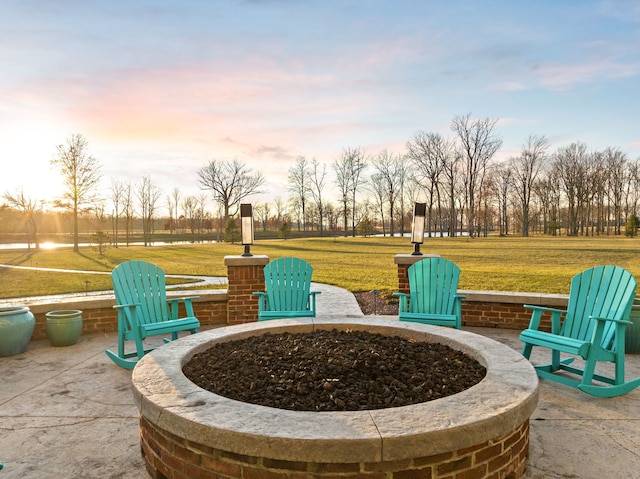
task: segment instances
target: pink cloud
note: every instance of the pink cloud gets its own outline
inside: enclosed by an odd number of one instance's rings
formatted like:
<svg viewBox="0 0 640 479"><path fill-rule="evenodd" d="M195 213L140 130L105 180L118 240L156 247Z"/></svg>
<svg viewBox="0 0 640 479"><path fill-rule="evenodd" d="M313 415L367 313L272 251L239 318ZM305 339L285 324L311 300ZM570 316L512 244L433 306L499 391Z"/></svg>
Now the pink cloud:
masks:
<svg viewBox="0 0 640 479"><path fill-rule="evenodd" d="M607 59L590 63L562 65L544 66L538 68L534 71L539 77L542 84L549 86L561 88L566 88L577 83L589 83L604 78L626 78L635 76L640 73L640 64L634 63L627 64L613 60Z"/></svg>

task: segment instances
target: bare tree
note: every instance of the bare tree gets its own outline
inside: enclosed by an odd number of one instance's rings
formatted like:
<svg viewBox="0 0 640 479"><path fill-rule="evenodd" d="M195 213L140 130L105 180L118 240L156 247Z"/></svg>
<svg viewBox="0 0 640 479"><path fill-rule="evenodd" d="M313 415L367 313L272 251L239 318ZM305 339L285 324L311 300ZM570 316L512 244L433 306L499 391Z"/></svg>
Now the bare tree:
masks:
<svg viewBox="0 0 640 479"><path fill-rule="evenodd" d="M150 177L144 176L139 184L137 194L141 209L141 214L143 230L143 240L145 246L149 246L152 240L151 236L154 232L153 223L157 208L157 204L162 194L161 190L156 186L152 184Z"/></svg>
<svg viewBox="0 0 640 479"><path fill-rule="evenodd" d="M457 192L460 188L461 181L460 179L461 175L460 166L462 162L462 156L459 151L453 150L444 163L442 171L443 184L446 195L449 201L448 208L448 225L447 230L449 237L453 237L457 236L457 220L458 202L465 195L458 195Z"/></svg>
<svg viewBox="0 0 640 479"><path fill-rule="evenodd" d="M536 181L533 185L533 192L536 196L541 207L543 222L543 233L557 236L560 225L560 201L561 191L559 178L555 170L551 169L544 177Z"/></svg>
<svg viewBox="0 0 640 479"><path fill-rule="evenodd" d="M604 228L605 201L608 172L606 170L606 164L604 156L602 152L592 152L590 156L591 161L590 170L590 187L587 193L587 203L585 213L585 224L586 228L585 233L587 236L590 228L592 237L605 231Z"/></svg>
<svg viewBox="0 0 640 479"><path fill-rule="evenodd" d="M488 163L502 145L502 139L494 135L493 131L498 120L486 118L472 119L470 113L465 116L457 116L452 120L451 130L456 133L460 143L460 149L464 166L464 179L468 228L469 236L474 237L476 225L477 203L481 192Z"/></svg>
<svg viewBox="0 0 640 479"><path fill-rule="evenodd" d="M207 198L206 194L203 193L198 196L197 200L198 208L198 229L199 233L203 233L205 228L205 220L207 216L206 210Z"/></svg>
<svg viewBox="0 0 640 479"><path fill-rule="evenodd" d="M260 187L264 184L265 180L261 172L257 172L253 173L245 164L236 159L230 162L221 162L216 160L212 160L205 166L198 171L199 181L201 189L206 190L211 190L214 201L220 204L224 212L224 220L225 224L229 217L235 215L242 200L251 195L261 193ZM236 211L231 212L235 208Z"/></svg>
<svg viewBox="0 0 640 479"><path fill-rule="evenodd" d="M358 189L364 186L365 182L362 175L367 165L367 161L363 151L359 148L345 148L341 155L332 165L336 174L336 182L341 195L340 201L342 205L342 212L344 220L344 233L347 237L349 212L351 213L351 224L352 234L355 238L356 232L356 198Z"/></svg>
<svg viewBox="0 0 640 479"><path fill-rule="evenodd" d="M418 182L427 192L428 221L429 227L428 236L430 236L435 223L434 218L434 204L438 209L438 218L442 217L441 189L443 173L453 154L453 143L436 133L426 133L419 130L406 145L408 158L413 162L416 173L415 177Z"/></svg>
<svg viewBox="0 0 640 479"><path fill-rule="evenodd" d="M519 208L522 218L522 237L529 237L530 221L530 208L533 185L546 166L547 160L547 155L546 151L549 147L549 143L545 137L533 135L528 138L527 142L523 147L519 157L512 158L511 165L513 172L514 192L517 198Z"/></svg>
<svg viewBox="0 0 640 479"><path fill-rule="evenodd" d="M627 166L627 171L625 176L627 180L626 182L627 186L625 198L625 207L627 216L633 215L637 217L638 208L638 204L640 200L640 157L634 161L630 161Z"/></svg>
<svg viewBox="0 0 640 479"><path fill-rule="evenodd" d="M625 222L622 210L626 179L626 169L628 162L626 154L615 148L606 148L603 153L603 157L605 164L605 168L608 174L607 181L608 207L614 211L607 213L607 231L608 233L613 222L614 235L618 235L622 234L622 226Z"/></svg>
<svg viewBox="0 0 640 479"><path fill-rule="evenodd" d="M491 191L495 197L498 206L499 228L499 232L500 236L505 236L509 234L510 221L509 208L510 198L513 187L514 179L514 172L509 164L502 163L490 168L487 189Z"/></svg>
<svg viewBox="0 0 640 479"><path fill-rule="evenodd" d="M57 145L57 156L50 162L54 167L58 168L64 180L65 188L62 199L59 205L71 211L73 215L73 239L74 243L73 252L79 252L79 226L78 222L79 214L83 207L93 205L95 201L96 192L95 187L99 181L101 166L95 158L87 152L88 142L81 134L73 134L64 145Z"/></svg>
<svg viewBox="0 0 640 479"><path fill-rule="evenodd" d="M31 249L31 242L37 252L40 248L40 244L38 234L38 216L42 209L42 202L25 195L22 189L14 194L7 192L4 193L3 197L11 207L17 210L21 213L26 229L26 236L28 249Z"/></svg>
<svg viewBox="0 0 640 479"><path fill-rule="evenodd" d="M317 209L320 234L323 237L324 229L324 206L323 193L325 186L325 181L327 173L326 164L320 165L316 158L313 158L310 179L311 185L310 192Z"/></svg>
<svg viewBox="0 0 640 479"><path fill-rule="evenodd" d="M336 174L336 184L338 187L340 196L339 201L341 208L341 215L343 219L344 229L344 236L346 237L348 233L349 203L350 205L350 175L349 164L344 155L337 160L335 160L332 166Z"/></svg>
<svg viewBox="0 0 640 479"><path fill-rule="evenodd" d="M396 206L400 192L400 184L402 180L403 166L403 158L398 155L394 155L390 153L385 149L378 153L372 160L372 164L379 177L375 180L379 182L383 192L385 201L389 209L389 230L392 237L395 233L395 227L394 220L396 213Z"/></svg>
<svg viewBox="0 0 640 479"><path fill-rule="evenodd" d="M133 228L133 223L135 212L134 204L133 199L133 186L131 182L128 182L123 185L122 208L123 213L125 217L125 234L126 244L128 247L130 242L130 238Z"/></svg>
<svg viewBox="0 0 640 479"><path fill-rule="evenodd" d="M169 216L169 229L172 234L177 230L178 226L178 220L179 214L178 210L180 203L180 197L181 193L179 188L175 187L170 194L166 197Z"/></svg>
<svg viewBox="0 0 640 479"><path fill-rule="evenodd" d="M387 194L385 180L382 174L378 173L374 173L370 176L369 189L373 196L374 203L380 214L383 236L386 236L385 213L387 202Z"/></svg>
<svg viewBox="0 0 640 479"><path fill-rule="evenodd" d="M113 239L112 243L114 247L118 248L120 216L123 212L123 206L125 190L125 184L121 181L111 177L111 184L110 188L111 200L113 206L112 219L112 227Z"/></svg>
<svg viewBox="0 0 640 479"><path fill-rule="evenodd" d="M279 195L274 198L275 217L277 229L281 227L281 223L284 219L286 212L286 204Z"/></svg>
<svg viewBox="0 0 640 479"><path fill-rule="evenodd" d="M256 205L253 211L256 217L262 226L262 231L266 232L269 220L269 216L271 213L271 207L268 202L264 202L266 203Z"/></svg>
<svg viewBox="0 0 640 479"><path fill-rule="evenodd" d="M108 220L108 216L106 213L106 209L104 202L100 202L95 205L93 210L95 222L95 233L92 234L91 239L92 245L97 248L99 255L102 255L109 244L112 244L111 239L108 234L104 229L105 225Z"/></svg>
<svg viewBox="0 0 640 479"><path fill-rule="evenodd" d="M333 204L329 202L330 203L325 203L325 212L327 223L328 229L335 237L337 234L339 213Z"/></svg>
<svg viewBox="0 0 640 479"><path fill-rule="evenodd" d="M555 154L552 168L559 179L567 202L567 210L568 218L567 235L577 236L579 232L584 230L585 224L580 220L585 218L585 211L590 185L590 177L591 159L586 144L579 142L558 149Z"/></svg>
<svg viewBox="0 0 640 479"><path fill-rule="evenodd" d="M295 165L288 170L288 189L292 196L289 201L299 207L300 213L298 216L299 220L298 230L300 230L300 218L302 225L302 230L306 232L306 201L311 189L311 174L308 163L305 157L301 156L296 159Z"/></svg>
<svg viewBox="0 0 640 479"><path fill-rule="evenodd" d="M188 223L191 234L194 234L196 229L196 224L197 208L198 202L196 196L186 196L182 201L181 206L183 214L185 221L185 228Z"/></svg>
<svg viewBox="0 0 640 479"><path fill-rule="evenodd" d="M398 190L396 206L394 209L396 210L396 214L395 214L399 228L400 235L403 235L407 229L407 215L410 209L406 198L407 184L410 183L410 178L413 178L414 172L406 156L401 156L397 165L398 185Z"/></svg>

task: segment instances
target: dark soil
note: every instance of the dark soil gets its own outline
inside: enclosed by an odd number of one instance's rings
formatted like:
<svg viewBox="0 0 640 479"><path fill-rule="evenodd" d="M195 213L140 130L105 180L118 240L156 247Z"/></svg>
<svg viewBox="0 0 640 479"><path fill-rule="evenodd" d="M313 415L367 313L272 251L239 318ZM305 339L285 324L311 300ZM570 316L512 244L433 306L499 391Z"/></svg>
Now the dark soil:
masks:
<svg viewBox="0 0 640 479"><path fill-rule="evenodd" d="M313 411L368 410L402 406L429 401L458 393L478 383L486 374L485 368L476 361L463 353L438 343L429 343L361 331L320 330L310 333L273 333L217 344L208 350L195 355L183 368L185 375L200 387L222 396L249 403L290 410Z"/></svg>
<svg viewBox="0 0 640 479"><path fill-rule="evenodd" d="M398 298L393 296L392 292L388 291L381 291L375 290L373 291L365 291L355 292L354 295L364 315L398 315Z"/></svg>

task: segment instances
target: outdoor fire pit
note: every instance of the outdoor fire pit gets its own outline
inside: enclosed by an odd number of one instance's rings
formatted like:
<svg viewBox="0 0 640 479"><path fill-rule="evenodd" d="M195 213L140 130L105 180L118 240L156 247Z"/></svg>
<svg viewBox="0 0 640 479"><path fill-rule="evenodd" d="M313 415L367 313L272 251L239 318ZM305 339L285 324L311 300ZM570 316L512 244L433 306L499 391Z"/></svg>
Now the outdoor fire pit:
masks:
<svg viewBox="0 0 640 479"><path fill-rule="evenodd" d="M272 478L330 478L355 476L377 479L385 475L432 478L445 477L496 477L514 479L521 477L525 469L529 440L529 418L537 405L538 379L530 363L512 349L484 337L461 331L393 320L349 319L340 320L301 319L260 322L216 329L186 337L157 349L143 358L134 369L132 378L136 402L140 410L141 445L149 474L156 479L185 477ZM214 344L273 332L310 332L319 329L360 330L447 345L472 357L486 368L486 377L473 387L451 396L408 406L362 411L295 411L256 405L225 398L202 389L185 377L181 368L196 354L210 349Z"/></svg>

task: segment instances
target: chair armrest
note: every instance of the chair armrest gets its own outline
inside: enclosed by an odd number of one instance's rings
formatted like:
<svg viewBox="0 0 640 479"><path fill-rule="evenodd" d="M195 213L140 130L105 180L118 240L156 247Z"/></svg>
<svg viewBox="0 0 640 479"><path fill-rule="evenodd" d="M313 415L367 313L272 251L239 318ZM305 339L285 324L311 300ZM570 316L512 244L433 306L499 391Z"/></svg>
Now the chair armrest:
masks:
<svg viewBox="0 0 640 479"><path fill-rule="evenodd" d="M142 305L139 303L132 303L128 304L118 304L113 306L113 308L119 311L118 318L123 317L127 327L123 329L126 330L138 329L140 326L137 316L136 309Z"/></svg>
<svg viewBox="0 0 640 479"><path fill-rule="evenodd" d="M265 304L267 293L265 292L254 292L251 294L259 296L258 297L258 312L259 314L265 310Z"/></svg>
<svg viewBox="0 0 640 479"><path fill-rule="evenodd" d="M135 307L141 306L141 304L139 303L131 303L127 304L117 304L113 306L113 308L118 310L121 309Z"/></svg>
<svg viewBox="0 0 640 479"><path fill-rule="evenodd" d="M309 309L314 312L316 311L316 296L322 293L319 291L313 291L308 294L310 294L309 299L310 300Z"/></svg>
<svg viewBox="0 0 640 479"><path fill-rule="evenodd" d="M410 294L398 292L393 292L393 296L399 297L399 313L408 312L408 301L410 297Z"/></svg>
<svg viewBox="0 0 640 479"><path fill-rule="evenodd" d="M172 298L167 298L167 301L171 302L178 301L185 301L197 299L201 296L197 295L195 295L193 296L178 297Z"/></svg>
<svg viewBox="0 0 640 479"><path fill-rule="evenodd" d="M170 303L170 317L173 319L178 319L178 310L180 301L185 303L186 315L189 317L195 317L193 306L191 302L193 299L197 299L199 298L198 294L193 296L189 296L172 298L167 298L167 302Z"/></svg>
<svg viewBox="0 0 640 479"><path fill-rule="evenodd" d="M561 315L566 313L566 310L541 306L531 305L525 304L523 308L532 309L532 315L530 320L529 329L539 330L539 327L543 312L551 312L551 330L552 334L559 334L560 330L560 323Z"/></svg>
<svg viewBox="0 0 640 479"><path fill-rule="evenodd" d="M625 320L599 317L590 315L589 319L597 321L593 329L591 341L594 351L610 350L612 349L620 351L624 351L625 343L625 329L627 325L633 324L632 322ZM615 324L615 339L613 343L603 343L605 327L607 320Z"/></svg>
<svg viewBox="0 0 640 479"><path fill-rule="evenodd" d="M590 319L594 319L594 320L606 322L606 321L610 321L619 324L626 325L630 325L634 324L631 321L612 318L606 318L594 316L589 316Z"/></svg>

